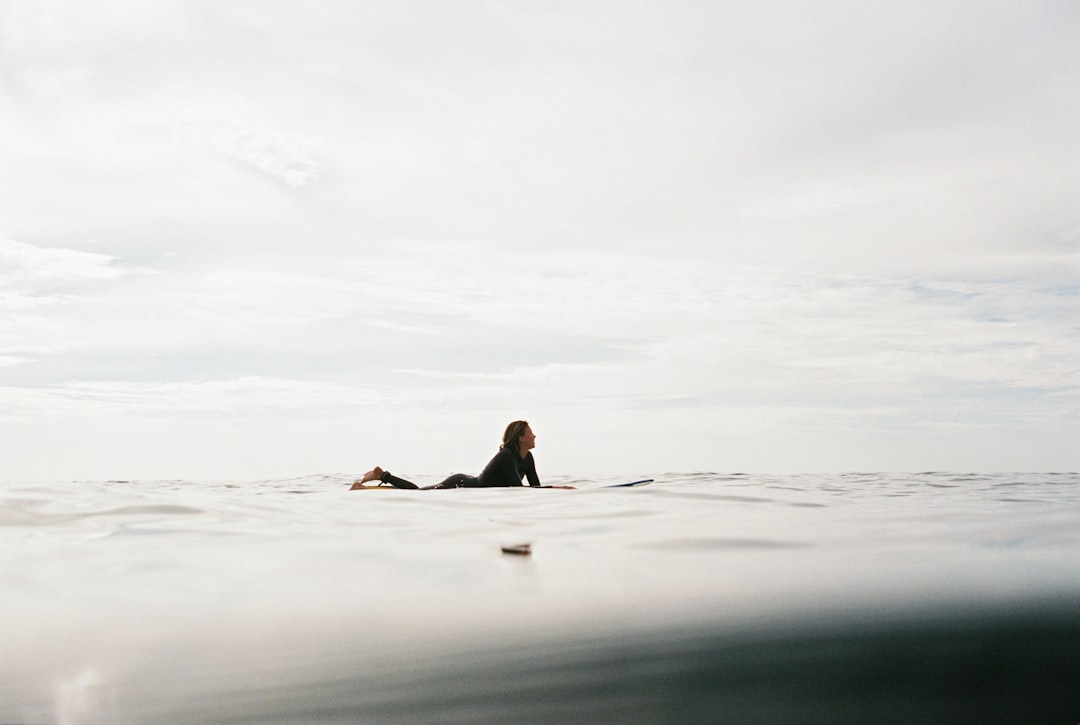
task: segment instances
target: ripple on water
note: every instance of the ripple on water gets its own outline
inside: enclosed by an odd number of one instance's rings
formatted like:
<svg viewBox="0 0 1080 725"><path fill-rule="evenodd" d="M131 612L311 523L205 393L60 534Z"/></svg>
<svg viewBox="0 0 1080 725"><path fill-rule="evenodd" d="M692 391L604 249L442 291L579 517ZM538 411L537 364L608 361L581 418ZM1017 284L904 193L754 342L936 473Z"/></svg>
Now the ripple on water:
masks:
<svg viewBox="0 0 1080 725"><path fill-rule="evenodd" d="M812 544L806 542L756 538L702 537L682 537L676 538L663 539L643 544L639 544L637 548L660 549L668 549L682 552L728 550L753 550L794 549L813 548Z"/></svg>

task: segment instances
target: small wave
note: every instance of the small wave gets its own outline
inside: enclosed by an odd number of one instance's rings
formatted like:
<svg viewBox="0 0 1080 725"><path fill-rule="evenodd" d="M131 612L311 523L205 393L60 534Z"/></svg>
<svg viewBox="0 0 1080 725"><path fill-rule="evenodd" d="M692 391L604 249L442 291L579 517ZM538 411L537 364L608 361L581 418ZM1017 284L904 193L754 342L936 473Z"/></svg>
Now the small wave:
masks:
<svg viewBox="0 0 1080 725"><path fill-rule="evenodd" d="M205 512L201 509L188 506L166 504L125 506L96 511L48 511L42 510L48 502L43 501L23 502L6 501L0 509L0 526L47 526L68 524L82 520L113 517L150 516L184 516L199 515Z"/></svg>
<svg viewBox="0 0 1080 725"><path fill-rule="evenodd" d="M811 543L764 539L711 537L703 538L690 538L666 539L641 545L642 548L657 549L671 549L681 551L708 550L743 550L811 548Z"/></svg>
<svg viewBox="0 0 1080 725"><path fill-rule="evenodd" d="M154 515L195 515L205 513L202 509L179 505L162 504L158 505L141 505L127 506L95 513L87 515L96 516L104 516L143 515L147 514Z"/></svg>
<svg viewBox="0 0 1080 725"><path fill-rule="evenodd" d="M650 496L657 498L666 498L682 500L691 500L736 503L772 503L773 499L722 493L713 493L696 490L673 490L655 489L649 492Z"/></svg>

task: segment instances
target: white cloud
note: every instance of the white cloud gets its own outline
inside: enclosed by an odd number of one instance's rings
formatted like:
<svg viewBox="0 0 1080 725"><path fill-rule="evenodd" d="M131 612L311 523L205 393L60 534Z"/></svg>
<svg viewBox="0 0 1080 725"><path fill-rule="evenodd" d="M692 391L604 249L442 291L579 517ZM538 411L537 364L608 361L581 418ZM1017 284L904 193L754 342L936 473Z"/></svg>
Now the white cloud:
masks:
<svg viewBox="0 0 1080 725"><path fill-rule="evenodd" d="M0 290L6 293L37 290L44 287L69 286L87 282L117 279L130 272L116 265L116 260L108 255L71 249L43 247L0 237Z"/></svg>
<svg viewBox="0 0 1080 725"><path fill-rule="evenodd" d="M314 159L313 149L318 145L315 140L298 133L266 130L244 124L234 119L218 118L189 122L186 131L192 139L207 143L215 151L237 160L265 174L281 181L291 188L302 188L310 185L318 179L320 172L319 166Z"/></svg>
<svg viewBox="0 0 1080 725"><path fill-rule="evenodd" d="M34 388L1 388L7 417L33 417L76 416L94 418L130 416L168 416L231 415L242 418L253 418L301 414L307 416L336 415L366 407L389 404L390 398L384 390L306 381L249 377L189 382L163 381L148 382L114 381L93 381L60 383Z"/></svg>
<svg viewBox="0 0 1080 725"><path fill-rule="evenodd" d="M81 332L72 325L72 318L78 315L78 308L98 285L115 281L140 270L120 266L117 260L107 255L62 248L42 247L0 237L0 358L7 367L32 362L43 356L54 355L77 346Z"/></svg>

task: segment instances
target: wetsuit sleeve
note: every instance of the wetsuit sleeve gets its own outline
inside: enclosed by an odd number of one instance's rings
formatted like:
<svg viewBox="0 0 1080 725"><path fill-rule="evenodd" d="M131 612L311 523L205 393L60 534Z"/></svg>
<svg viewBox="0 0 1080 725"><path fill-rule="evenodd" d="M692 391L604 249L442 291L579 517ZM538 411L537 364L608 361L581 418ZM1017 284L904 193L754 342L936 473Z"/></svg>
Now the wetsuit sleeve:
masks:
<svg viewBox="0 0 1080 725"><path fill-rule="evenodd" d="M527 455L526 462L526 477L528 480L530 486L537 487L541 486L535 466L535 461L530 451Z"/></svg>

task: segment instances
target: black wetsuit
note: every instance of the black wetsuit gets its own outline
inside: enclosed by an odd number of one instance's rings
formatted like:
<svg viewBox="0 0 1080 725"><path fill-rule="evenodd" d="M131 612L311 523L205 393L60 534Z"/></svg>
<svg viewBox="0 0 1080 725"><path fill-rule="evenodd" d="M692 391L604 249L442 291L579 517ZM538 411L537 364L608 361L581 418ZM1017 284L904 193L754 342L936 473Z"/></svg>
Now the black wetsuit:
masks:
<svg viewBox="0 0 1080 725"><path fill-rule="evenodd" d="M427 489L436 489L470 487L502 487L523 486L522 479L527 478L530 486L537 487L541 485L536 471L534 458L529 451L523 460L508 448L502 448L490 461L478 477L465 474L455 474L436 485L423 487ZM392 475L385 471L379 480L399 488L416 489L421 488L413 483Z"/></svg>

